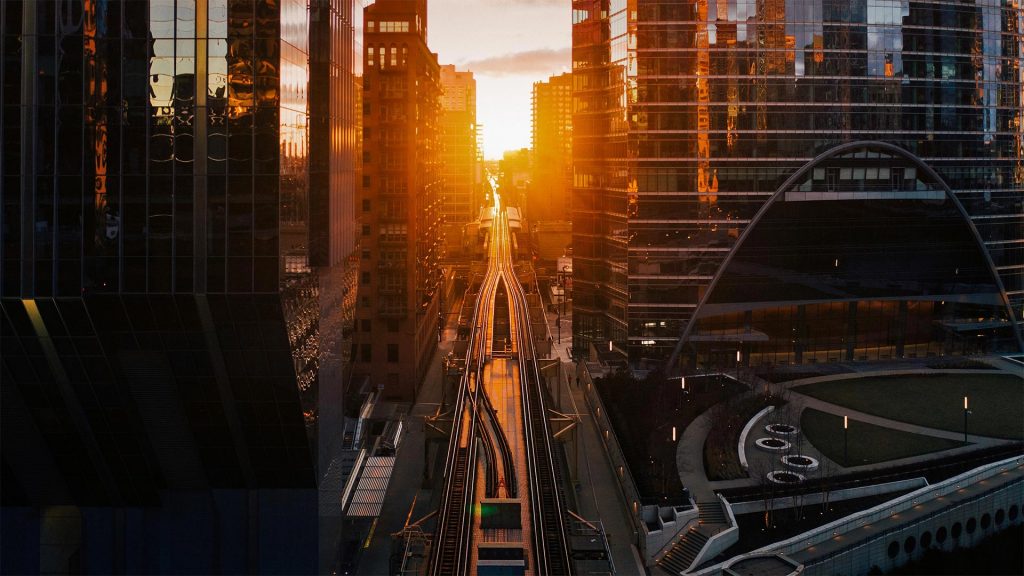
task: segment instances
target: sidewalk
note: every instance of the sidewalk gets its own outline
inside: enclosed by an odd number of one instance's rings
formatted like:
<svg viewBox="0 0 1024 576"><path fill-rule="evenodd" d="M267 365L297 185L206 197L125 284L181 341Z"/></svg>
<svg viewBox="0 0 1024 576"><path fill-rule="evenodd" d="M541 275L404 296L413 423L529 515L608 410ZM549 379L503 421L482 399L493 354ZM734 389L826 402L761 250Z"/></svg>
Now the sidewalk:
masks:
<svg viewBox="0 0 1024 576"><path fill-rule="evenodd" d="M553 355L561 361L563 377L558 385L569 394L561 393L557 397L569 399L560 406L561 410L578 416L576 440L579 444L576 466L578 487L576 498L580 516L590 521L600 521L605 529L615 568L618 574L642 574L646 573L638 552L633 543L633 527L629 517L628 505L623 501L614 470L605 453L599 431L591 415L582 390L570 383L575 382L575 366L571 360L572 332L572 314L567 305L568 314L561 316L561 341L558 341L557 314L548 311L545 303L545 318L551 335ZM568 466L573 468L571 447L567 449Z"/></svg>
<svg viewBox="0 0 1024 576"><path fill-rule="evenodd" d="M576 438L579 445L577 466L579 515L588 520L598 520L604 525L617 574L645 574L643 564L633 543L633 527L618 487L614 472L601 443L600 434L588 409L582 390L568 383L575 381L574 366L566 361L563 365L564 376L560 385L565 387L569 400L567 408L579 416ZM568 467L573 468L571 460Z"/></svg>

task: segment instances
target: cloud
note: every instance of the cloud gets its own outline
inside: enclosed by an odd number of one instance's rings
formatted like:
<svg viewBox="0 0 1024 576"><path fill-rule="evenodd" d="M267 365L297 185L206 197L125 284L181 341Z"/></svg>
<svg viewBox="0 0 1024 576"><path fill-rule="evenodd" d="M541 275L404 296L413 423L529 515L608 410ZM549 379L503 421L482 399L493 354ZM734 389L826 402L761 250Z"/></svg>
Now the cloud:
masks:
<svg viewBox="0 0 1024 576"><path fill-rule="evenodd" d="M496 76L550 74L557 73L571 66L571 46L558 49L541 49L519 52L502 54L476 60L467 61L461 64L459 68L465 68L477 74Z"/></svg>

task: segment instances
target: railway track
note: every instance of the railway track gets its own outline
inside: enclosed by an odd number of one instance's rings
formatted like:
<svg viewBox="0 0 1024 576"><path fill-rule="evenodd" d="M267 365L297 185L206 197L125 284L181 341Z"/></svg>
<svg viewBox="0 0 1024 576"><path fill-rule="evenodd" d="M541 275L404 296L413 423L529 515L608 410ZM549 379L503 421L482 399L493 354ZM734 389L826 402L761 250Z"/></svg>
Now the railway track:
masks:
<svg viewBox="0 0 1024 576"><path fill-rule="evenodd" d="M499 275L489 267L477 296L474 317L474 329L471 334L468 348L466 370L460 382L456 401L455 416L445 464L445 487L439 510L437 527L431 551L430 573L437 575L453 575L467 573L470 562L473 500L476 486L479 408L487 350L487 340L484 336L488 313L493 307L493 294Z"/></svg>
<svg viewBox="0 0 1024 576"><path fill-rule="evenodd" d="M554 449L529 318L527 297L515 274L509 242L508 220L505 213L496 210L488 245L489 265L477 297L467 357L467 369L459 385L452 432L445 464L445 483L430 562L430 574L437 576L468 574L471 564L471 537L479 456L485 461L484 497L519 497L516 463L506 434L484 386L484 367L490 358L498 284L503 282L508 298L513 353L519 368L519 393L523 424L522 435L525 454L529 514L531 525L529 546L535 575L568 575L574 573L564 519L564 499L554 457Z"/></svg>
<svg viewBox="0 0 1024 576"><path fill-rule="evenodd" d="M532 522L533 558L536 574L564 575L573 574L573 565L568 544L567 529L564 519L564 498L554 459L554 449L540 375L538 370L527 297L516 277L510 253L506 258L503 272L510 287L510 307L516 318L516 339L520 352L518 356L521 378L524 433L530 480L530 513Z"/></svg>

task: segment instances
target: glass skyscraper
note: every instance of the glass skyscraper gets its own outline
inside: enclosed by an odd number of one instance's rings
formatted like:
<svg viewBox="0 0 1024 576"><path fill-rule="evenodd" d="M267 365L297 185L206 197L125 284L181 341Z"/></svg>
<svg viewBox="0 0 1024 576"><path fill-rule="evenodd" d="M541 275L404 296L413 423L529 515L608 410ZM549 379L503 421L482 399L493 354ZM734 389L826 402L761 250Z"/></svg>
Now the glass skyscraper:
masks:
<svg viewBox="0 0 1024 576"><path fill-rule="evenodd" d="M320 382L341 386L345 343L321 338L321 322L340 335L354 308L355 273L343 266L355 247L354 201L358 136L356 36L360 31L351 0L185 0L17 0L0 2L2 112L0 186L3 430L4 571L49 571L39 560L88 571L257 571L287 566L289 571L316 570L317 435L322 427ZM67 535L47 556L38 553L49 529ZM7 554L15 525L26 546L24 557ZM328 417L340 419L340 391L322 391L339 402ZM258 547L267 538L284 538L271 549ZM320 379L322 363L330 365L332 379Z"/></svg>
<svg viewBox="0 0 1024 576"><path fill-rule="evenodd" d="M697 0L693 1L579 0L573 1L574 153L574 349L618 350L635 366L652 366L668 359L694 365L807 363L971 353L1020 349L1024 267L1024 123L1022 119L1024 12L1015 1L919 2L908 0Z"/></svg>

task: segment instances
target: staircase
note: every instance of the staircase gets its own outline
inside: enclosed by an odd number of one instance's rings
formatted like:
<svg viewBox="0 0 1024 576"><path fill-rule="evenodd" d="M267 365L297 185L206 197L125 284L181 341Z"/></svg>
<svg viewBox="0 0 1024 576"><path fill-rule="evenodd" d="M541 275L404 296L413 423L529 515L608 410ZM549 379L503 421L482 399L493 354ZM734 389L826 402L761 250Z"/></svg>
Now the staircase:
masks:
<svg viewBox="0 0 1024 576"><path fill-rule="evenodd" d="M722 505L719 500L698 502L699 522L701 525L716 524L721 524L728 525L729 523Z"/></svg>
<svg viewBox="0 0 1024 576"><path fill-rule="evenodd" d="M711 536L726 528L730 525L724 508L720 500L698 502L698 526L690 528L682 538L676 542L668 552L657 562L658 566L667 572L676 575L682 574L689 569Z"/></svg>
<svg viewBox="0 0 1024 576"><path fill-rule="evenodd" d="M692 528L680 539L672 547L658 562L658 566L672 574L681 574L689 568L708 540L709 536L699 528Z"/></svg>

